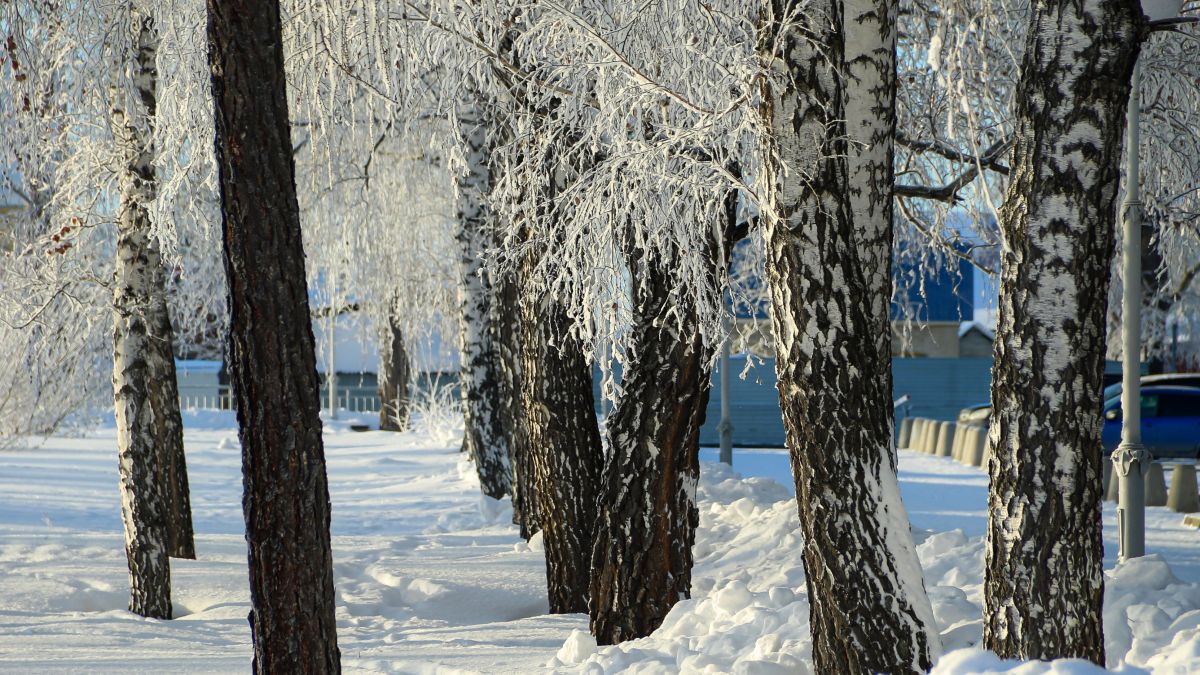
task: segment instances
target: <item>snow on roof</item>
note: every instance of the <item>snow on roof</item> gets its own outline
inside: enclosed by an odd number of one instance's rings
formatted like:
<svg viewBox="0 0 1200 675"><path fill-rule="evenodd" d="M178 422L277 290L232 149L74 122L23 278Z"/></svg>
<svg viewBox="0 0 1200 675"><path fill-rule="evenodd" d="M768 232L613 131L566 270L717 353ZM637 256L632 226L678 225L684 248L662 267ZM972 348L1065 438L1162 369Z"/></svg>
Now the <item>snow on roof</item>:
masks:
<svg viewBox="0 0 1200 675"><path fill-rule="evenodd" d="M963 337L973 330L978 331L990 341L994 341L994 331L982 323L973 320L961 322L958 334L959 338Z"/></svg>

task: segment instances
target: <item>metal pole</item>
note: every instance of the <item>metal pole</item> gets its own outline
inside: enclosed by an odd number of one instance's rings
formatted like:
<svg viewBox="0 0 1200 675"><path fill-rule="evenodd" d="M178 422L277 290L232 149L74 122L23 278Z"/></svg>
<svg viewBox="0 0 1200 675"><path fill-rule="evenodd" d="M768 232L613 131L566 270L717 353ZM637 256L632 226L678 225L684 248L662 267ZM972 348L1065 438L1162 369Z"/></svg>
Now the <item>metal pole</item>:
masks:
<svg viewBox="0 0 1200 675"><path fill-rule="evenodd" d="M719 461L732 466L732 428L730 409L730 339L728 333L722 345L719 368L721 418L718 428L720 439L720 450ZM728 319L726 321L727 330L729 325Z"/></svg>
<svg viewBox="0 0 1200 675"><path fill-rule="evenodd" d="M1119 535L1119 557L1123 560L1144 555L1145 496L1144 479L1151 457L1142 445L1140 421L1141 291L1142 280L1141 257L1140 147L1140 64L1135 64L1127 115L1126 152L1127 156L1126 197L1124 213L1123 308L1122 334L1123 348L1122 421L1121 442L1111 458L1119 475L1119 501L1117 512Z"/></svg>
<svg viewBox="0 0 1200 675"><path fill-rule="evenodd" d="M329 349L329 368L327 374L328 395L330 411L330 419L334 420L338 420L337 399L336 350L336 313L333 308L333 304L331 299L330 308L330 314L328 331Z"/></svg>

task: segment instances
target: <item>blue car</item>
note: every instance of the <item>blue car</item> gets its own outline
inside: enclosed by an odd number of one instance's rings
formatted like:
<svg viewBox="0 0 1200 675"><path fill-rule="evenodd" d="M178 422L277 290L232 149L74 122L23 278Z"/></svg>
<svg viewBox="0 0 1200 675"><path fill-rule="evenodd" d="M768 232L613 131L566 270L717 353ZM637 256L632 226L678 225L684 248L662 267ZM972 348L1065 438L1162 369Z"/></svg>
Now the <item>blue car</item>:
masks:
<svg viewBox="0 0 1200 675"><path fill-rule="evenodd" d="M1200 459L1200 388L1180 386L1145 386L1141 392L1141 428L1143 445L1156 459L1175 458ZM1107 400L1104 407L1103 447L1106 455L1112 453L1120 442L1122 420L1120 396Z"/></svg>

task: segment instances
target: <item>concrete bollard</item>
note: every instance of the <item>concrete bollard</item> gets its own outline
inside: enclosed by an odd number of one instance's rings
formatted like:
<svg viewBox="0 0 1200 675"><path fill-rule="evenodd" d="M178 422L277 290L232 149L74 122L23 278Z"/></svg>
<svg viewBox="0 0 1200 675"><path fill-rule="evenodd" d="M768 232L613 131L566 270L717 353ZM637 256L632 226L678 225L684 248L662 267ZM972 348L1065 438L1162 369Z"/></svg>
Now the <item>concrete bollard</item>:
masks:
<svg viewBox="0 0 1200 675"><path fill-rule="evenodd" d="M927 419L923 419L920 437L915 449L922 453L929 454L931 444L930 435L936 425L933 420Z"/></svg>
<svg viewBox="0 0 1200 675"><path fill-rule="evenodd" d="M1115 503L1119 503L1119 492L1120 474L1112 467L1111 454L1104 460L1109 467L1109 471L1105 499Z"/></svg>
<svg viewBox="0 0 1200 675"><path fill-rule="evenodd" d="M922 435L924 431L925 418L915 417L913 421L910 434L908 449L916 451L920 451L920 443Z"/></svg>
<svg viewBox="0 0 1200 675"><path fill-rule="evenodd" d="M1162 465L1160 462L1152 462L1145 476L1145 504L1147 507L1167 505L1167 498L1166 487Z"/></svg>
<svg viewBox="0 0 1200 675"><path fill-rule="evenodd" d="M936 455L937 449L937 439L940 429L940 422L936 420L930 420L928 423L925 438L925 446L923 451L927 454Z"/></svg>
<svg viewBox="0 0 1200 675"><path fill-rule="evenodd" d="M951 455L956 461L963 462L963 452L964 442L967 436L968 426L955 424L955 430Z"/></svg>
<svg viewBox="0 0 1200 675"><path fill-rule="evenodd" d="M1200 494L1198 490L1195 465L1189 464L1177 464L1173 470L1167 505L1171 510L1181 513L1191 513L1200 511Z"/></svg>
<svg viewBox="0 0 1200 675"><path fill-rule="evenodd" d="M969 436L968 457L966 463L976 467L986 467L985 455L987 438L986 428L976 426L971 428L971 435Z"/></svg>
<svg viewBox="0 0 1200 675"><path fill-rule="evenodd" d="M922 427L922 418L914 417L910 426L907 449L916 451Z"/></svg>
<svg viewBox="0 0 1200 675"><path fill-rule="evenodd" d="M955 430L955 423L950 421L945 421L940 424L937 438L936 453L938 457L951 457Z"/></svg>
<svg viewBox="0 0 1200 675"><path fill-rule="evenodd" d="M904 417L901 423L898 442L898 448L909 449L913 426L913 417Z"/></svg>
<svg viewBox="0 0 1200 675"><path fill-rule="evenodd" d="M968 466L979 466L971 463L974 461L974 447L976 447L976 432L979 428L975 425L971 424L964 424L961 431L962 437L962 446L959 452L959 461Z"/></svg>

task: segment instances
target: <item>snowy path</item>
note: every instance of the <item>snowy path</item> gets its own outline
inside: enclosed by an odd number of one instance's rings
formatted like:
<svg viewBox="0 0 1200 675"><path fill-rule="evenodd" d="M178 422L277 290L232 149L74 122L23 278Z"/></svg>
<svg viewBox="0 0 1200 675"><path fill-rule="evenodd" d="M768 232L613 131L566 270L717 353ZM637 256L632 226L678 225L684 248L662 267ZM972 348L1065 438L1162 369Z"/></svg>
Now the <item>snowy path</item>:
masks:
<svg viewBox="0 0 1200 675"><path fill-rule="evenodd" d="M344 422L327 425L326 442L333 513L333 535L340 643L346 672L377 673L694 672L759 674L807 672L809 659L808 606L787 456L779 451L735 450L735 466L746 478L706 461L698 494L701 519L695 547L694 598L681 602L654 636L597 651L586 635L586 616L546 616L542 552L519 541L506 504L482 498L454 438L348 431ZM240 455L231 414L188 414L187 445L200 560L174 562L176 621L144 620L126 612L127 586L116 491L115 441L111 427L78 439L53 437L38 449L0 451L0 672L244 673L249 663L248 599L241 511ZM947 650L971 646L979 639L986 480L984 472L943 459L901 451L901 487L914 527L926 583ZM1200 585L1179 583L1161 560L1151 557L1110 577L1105 620L1111 666L1124 661L1164 673L1200 671ZM1200 581L1200 532L1179 525L1180 517L1163 509L1150 509L1148 550L1162 553L1176 575ZM1012 666L969 648L942 659L938 673L1001 672ZM1029 665L1022 673L1094 672L1087 667ZM1113 541L1112 507L1105 510L1106 539Z"/></svg>
<svg viewBox="0 0 1200 675"><path fill-rule="evenodd" d="M78 439L55 437L36 449L0 451L0 672L244 672L249 663L248 596L242 528L240 457L232 415L207 413L188 415L187 448L197 537L198 561L172 561L176 621L147 621L126 612L127 586L116 487L115 437L111 427ZM573 628L586 627L586 616L546 616L543 555L520 543L503 504L483 501L471 474L447 439L347 430L345 422L326 425L340 645L348 672L435 672L473 671L522 673L540 670Z"/></svg>

